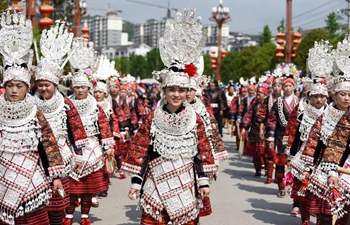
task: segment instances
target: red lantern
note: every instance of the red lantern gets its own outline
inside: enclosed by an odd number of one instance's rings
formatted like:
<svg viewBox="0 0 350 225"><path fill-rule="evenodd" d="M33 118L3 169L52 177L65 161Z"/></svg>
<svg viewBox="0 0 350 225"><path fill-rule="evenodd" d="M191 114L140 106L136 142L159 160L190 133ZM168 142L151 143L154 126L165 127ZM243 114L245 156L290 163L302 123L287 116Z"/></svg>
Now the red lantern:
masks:
<svg viewBox="0 0 350 225"><path fill-rule="evenodd" d="M18 2L22 1L20 0L13 0L10 2L13 2L13 5L9 6L9 10L10 9L16 10L17 13L23 11L23 9L19 4L18 6Z"/></svg>
<svg viewBox="0 0 350 225"><path fill-rule="evenodd" d="M285 34L280 32L278 33L277 33L276 37L280 39L283 39L285 36Z"/></svg>
<svg viewBox="0 0 350 225"><path fill-rule="evenodd" d="M284 54L280 52L278 53L276 53L276 58L283 59L284 58Z"/></svg>
<svg viewBox="0 0 350 225"><path fill-rule="evenodd" d="M82 36L83 38L88 39L89 39L89 34L88 34L90 30L90 29L86 27L85 27L83 28L82 29L82 34L83 32Z"/></svg>
<svg viewBox="0 0 350 225"><path fill-rule="evenodd" d="M48 4L52 1L50 0L42 0L42 1L44 4L43 5L39 7L39 12L44 16L43 18L39 20L39 27L43 29L49 29L49 27L53 25L53 20L47 17L52 14L54 12L54 8L50 5Z"/></svg>

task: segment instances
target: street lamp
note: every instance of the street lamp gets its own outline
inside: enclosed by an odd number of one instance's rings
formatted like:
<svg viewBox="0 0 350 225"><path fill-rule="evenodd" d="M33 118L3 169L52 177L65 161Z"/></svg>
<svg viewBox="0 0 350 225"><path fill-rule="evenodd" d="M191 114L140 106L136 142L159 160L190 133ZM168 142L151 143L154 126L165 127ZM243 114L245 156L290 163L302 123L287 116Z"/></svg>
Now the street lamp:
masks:
<svg viewBox="0 0 350 225"><path fill-rule="evenodd" d="M74 37L78 37L79 36L79 32L81 21L81 17L86 14L87 10L87 5L85 1L76 0L74 10L74 25L73 29Z"/></svg>
<svg viewBox="0 0 350 225"><path fill-rule="evenodd" d="M212 17L209 18L210 21L213 21L217 23L218 27L218 41L217 39L218 48L217 63L215 80L219 81L221 80L220 70L221 71L222 51L222 25L226 22L227 22L231 21L229 13L229 8L223 6L222 0L220 0L219 5L220 6L214 7L212 9Z"/></svg>

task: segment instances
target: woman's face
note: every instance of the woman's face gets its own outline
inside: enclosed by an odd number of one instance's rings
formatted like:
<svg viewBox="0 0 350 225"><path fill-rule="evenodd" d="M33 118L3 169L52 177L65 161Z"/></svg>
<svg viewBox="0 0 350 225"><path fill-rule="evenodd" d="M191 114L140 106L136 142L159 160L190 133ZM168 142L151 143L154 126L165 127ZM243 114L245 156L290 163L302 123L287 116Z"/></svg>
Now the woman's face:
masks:
<svg viewBox="0 0 350 225"><path fill-rule="evenodd" d="M119 92L119 96L121 99L125 99L127 96L127 90L120 90Z"/></svg>
<svg viewBox="0 0 350 225"><path fill-rule="evenodd" d="M327 99L327 96L320 94L315 94L317 95L312 95L311 97L311 101L316 108L319 109L324 105Z"/></svg>
<svg viewBox="0 0 350 225"><path fill-rule="evenodd" d="M282 88L283 90L283 92L285 96L289 96L293 94L294 89L294 85L292 83L286 82L288 83L284 83Z"/></svg>
<svg viewBox="0 0 350 225"><path fill-rule="evenodd" d="M37 86L37 91L43 98L47 100L51 99L54 94L56 89L56 85L53 83L49 81L41 80L39 80L36 82Z"/></svg>
<svg viewBox="0 0 350 225"><path fill-rule="evenodd" d="M185 101L188 90L187 88L176 86L169 86L171 87L166 87L164 90L165 97L167 101L167 107L172 113L176 111L183 103Z"/></svg>
<svg viewBox="0 0 350 225"><path fill-rule="evenodd" d="M25 97L28 92L28 85L25 83L21 81L13 80L11 80L5 83L5 93L7 100L11 102L15 102L22 101Z"/></svg>
<svg viewBox="0 0 350 225"><path fill-rule="evenodd" d="M349 105L350 101L350 91L340 91L335 94L335 101L336 99L337 106L339 110L346 111Z"/></svg>
<svg viewBox="0 0 350 225"><path fill-rule="evenodd" d="M262 92L258 92L257 96L259 101L259 102L263 102L267 96L263 93Z"/></svg>
<svg viewBox="0 0 350 225"><path fill-rule="evenodd" d="M187 92L186 99L189 103L193 102L195 97L196 91L197 90L191 89Z"/></svg>
<svg viewBox="0 0 350 225"><path fill-rule="evenodd" d="M81 100L86 99L89 93L90 89L90 87L84 86L76 86L75 88L74 86L74 91L75 97L79 100Z"/></svg>
<svg viewBox="0 0 350 225"><path fill-rule="evenodd" d="M274 83L272 87L273 91L273 94L277 96L279 96L281 93L282 88L281 84L277 83L275 83L275 85Z"/></svg>
<svg viewBox="0 0 350 225"><path fill-rule="evenodd" d="M110 88L110 94L113 96L117 96L119 91L119 86L114 86Z"/></svg>
<svg viewBox="0 0 350 225"><path fill-rule="evenodd" d="M97 102L101 102L105 100L104 99L106 95L104 92L100 91L95 91L94 94L94 96Z"/></svg>

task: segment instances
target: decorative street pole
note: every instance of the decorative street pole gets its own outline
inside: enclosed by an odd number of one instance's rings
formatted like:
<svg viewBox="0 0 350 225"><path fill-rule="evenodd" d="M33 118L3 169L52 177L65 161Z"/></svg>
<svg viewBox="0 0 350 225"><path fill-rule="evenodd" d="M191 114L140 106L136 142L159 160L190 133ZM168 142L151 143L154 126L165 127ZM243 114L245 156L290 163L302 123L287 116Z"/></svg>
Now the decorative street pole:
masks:
<svg viewBox="0 0 350 225"><path fill-rule="evenodd" d="M80 0L76 0L75 2L74 13L74 20L73 29L74 37L79 37L81 20L81 17L86 14L86 7L87 9L86 3L85 1L81 2Z"/></svg>
<svg viewBox="0 0 350 225"><path fill-rule="evenodd" d="M220 0L219 6L215 7L212 8L212 17L209 18L210 21L213 21L217 23L218 27L218 39L217 41L218 47L217 64L215 80L219 81L221 80L221 76L220 74L221 70L222 54L222 25L226 22L227 22L231 21L229 13L229 8L223 6L222 0Z"/></svg>
<svg viewBox="0 0 350 225"><path fill-rule="evenodd" d="M285 58L285 62L287 63L291 63L292 59L292 20L292 0L286 0L286 49L285 54L286 52Z"/></svg>

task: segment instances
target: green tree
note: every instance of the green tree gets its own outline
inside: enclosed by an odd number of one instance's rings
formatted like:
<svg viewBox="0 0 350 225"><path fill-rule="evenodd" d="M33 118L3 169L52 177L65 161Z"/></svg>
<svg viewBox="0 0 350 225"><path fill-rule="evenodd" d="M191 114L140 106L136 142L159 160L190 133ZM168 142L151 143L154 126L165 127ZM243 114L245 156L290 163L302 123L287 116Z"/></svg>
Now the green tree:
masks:
<svg viewBox="0 0 350 225"><path fill-rule="evenodd" d="M165 67L162 61L161 60L159 50L160 49L156 48L148 52L146 56L147 66L147 72L146 77L152 77L152 72L154 71L158 71L165 68Z"/></svg>
<svg viewBox="0 0 350 225"><path fill-rule="evenodd" d="M7 0L0 0L0 12L2 12L6 10L9 6L9 1Z"/></svg>
<svg viewBox="0 0 350 225"><path fill-rule="evenodd" d="M280 24L277 28L277 32L285 33L286 32L285 23L284 17L280 22Z"/></svg>
<svg viewBox="0 0 350 225"><path fill-rule="evenodd" d="M320 29L315 29L303 37L300 44L297 49L296 53L296 57L294 60L294 62L299 70L302 70L303 74L306 74L306 61L308 57L309 49L313 47L315 41L326 40L327 40L328 36L328 33Z"/></svg>
<svg viewBox="0 0 350 225"><path fill-rule="evenodd" d="M267 43L257 51L253 58L255 63L254 62L254 67L252 73L251 71L252 76L259 77L263 74L264 71L270 70L275 67L277 60L275 56L276 50L276 45L273 43Z"/></svg>
<svg viewBox="0 0 350 225"><path fill-rule="evenodd" d="M210 54L207 54L203 56L204 62L204 69L203 74L210 77L213 75L213 69L211 67L211 58Z"/></svg>
<svg viewBox="0 0 350 225"><path fill-rule="evenodd" d="M244 48L239 54L237 61L237 73L238 77L249 78L250 78L255 75L255 71L254 70L256 58L254 57L257 53L261 47L257 46L251 46Z"/></svg>
<svg viewBox="0 0 350 225"><path fill-rule="evenodd" d="M128 58L124 57L120 58L117 57L114 59L115 63L115 67L118 72L123 74L127 74L130 73L130 62Z"/></svg>
<svg viewBox="0 0 350 225"><path fill-rule="evenodd" d="M130 64L130 73L132 76L139 77L142 79L147 77L147 63L146 58L140 55L131 54L129 58Z"/></svg>
<svg viewBox="0 0 350 225"><path fill-rule="evenodd" d="M53 0L52 3L52 5L55 9L53 13L51 18L55 21L56 20L65 20L68 22L73 23L74 17L74 11L75 1L73 0Z"/></svg>
<svg viewBox="0 0 350 225"><path fill-rule="evenodd" d="M228 52L228 53L224 59L222 61L221 74L221 78L223 83L228 83L230 79L237 82L239 80L238 67L238 63L237 65L239 54L241 53L237 52Z"/></svg>
<svg viewBox="0 0 350 225"><path fill-rule="evenodd" d="M326 25L326 30L327 30L329 34L329 38L332 39L336 37L336 32L339 30L340 26L340 25L337 20L336 16L337 15L333 12L328 15L326 21L325 19Z"/></svg>
<svg viewBox="0 0 350 225"><path fill-rule="evenodd" d="M272 34L270 29L268 25L265 25L263 29L263 31L259 38L260 42L260 46L263 46L268 43L273 43L271 42L272 36Z"/></svg>

